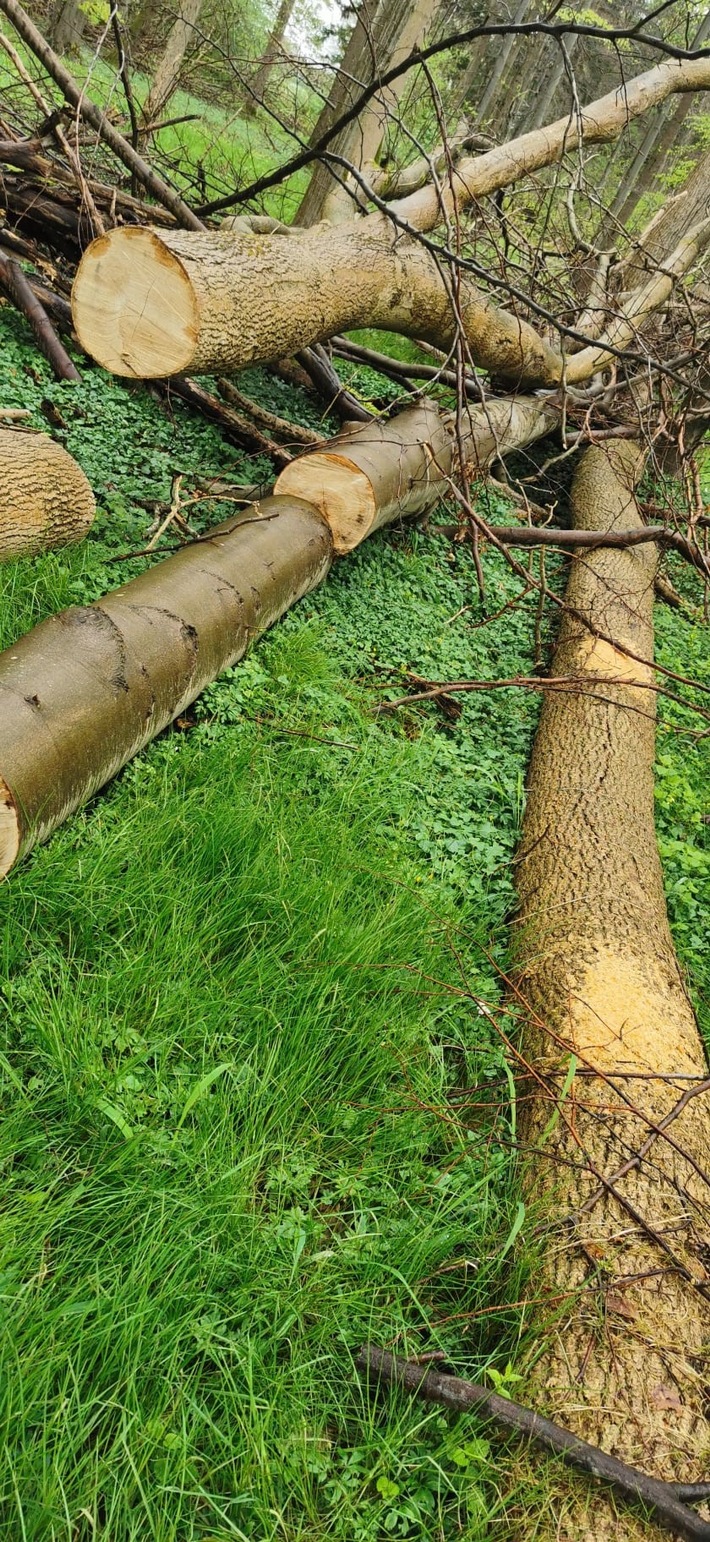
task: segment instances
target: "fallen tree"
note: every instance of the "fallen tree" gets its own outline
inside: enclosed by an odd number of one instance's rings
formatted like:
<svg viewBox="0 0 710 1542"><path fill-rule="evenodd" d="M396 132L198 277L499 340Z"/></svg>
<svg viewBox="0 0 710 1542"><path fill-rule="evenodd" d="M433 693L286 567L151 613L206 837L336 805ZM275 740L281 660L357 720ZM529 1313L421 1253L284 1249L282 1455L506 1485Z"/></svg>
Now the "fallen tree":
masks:
<svg viewBox="0 0 710 1542"><path fill-rule="evenodd" d="M136 378L158 378L185 372L230 371L291 354L342 331L364 326L380 327L449 348L460 327L436 257L415 240L399 241L386 217L374 216L344 225L267 236L214 232L193 235L131 227L116 230L94 241L82 259L73 287L72 304L75 329L86 352L113 373ZM524 321L498 308L465 276L458 297L459 312L477 363L497 377L517 384L558 382L562 370L559 355Z"/></svg>
<svg viewBox="0 0 710 1542"><path fill-rule="evenodd" d="M516 928L517 992L526 1019L521 1050L526 1163L532 1208L544 1217L545 1283L557 1303L530 1378L536 1404L586 1439L667 1480L693 1482L705 1477L709 1427L705 1396L707 1344L710 1333L710 1285L705 1252L710 1201L710 1082L706 1058L670 936L654 824L655 709L652 620L656 547L647 543L623 550L597 549L573 560L551 677L578 677L563 693L546 692L529 774L528 800L515 872L520 904ZM575 530L601 533L642 527L633 491L645 453L631 440L585 451L571 492ZM557 1536L604 1538L649 1535L615 1519L605 1505L593 1503L587 1516L564 1510Z"/></svg>
<svg viewBox="0 0 710 1542"><path fill-rule="evenodd" d="M6 873L20 855L58 825L186 707L220 670L240 659L253 639L326 575L333 557L329 530L315 510L302 502L282 498L254 506L248 518L228 523L92 605L73 608L43 622L0 657L0 716L3 726L0 771L0 873Z"/></svg>
<svg viewBox="0 0 710 1542"><path fill-rule="evenodd" d="M333 532L335 552L347 553L378 528L396 518L425 514L444 498L461 476L480 479L494 461L515 448L522 448L553 429L559 419L559 410L543 398L500 398L464 412L457 430L453 414L440 413L434 404L426 401L390 420L349 431L291 463L278 477L275 491L306 498L318 508Z"/></svg>
<svg viewBox="0 0 710 1542"><path fill-rule="evenodd" d="M458 404L452 413L422 402L397 418L369 424L293 461L271 440L269 453L286 463L276 487L289 502L253 509L239 527L223 528L103 601L45 624L0 660L0 691L10 703L5 779L5 866L55 826L186 705L214 673L240 656L249 640L328 571L334 549L345 552L390 518L423 513L448 491L463 505L475 557L477 532L495 543L544 605L547 582L510 553L512 545L550 545L560 532L534 530L524 482L518 496L531 523L520 536L485 526L465 484L503 454L560 425L559 460L586 438L609 437L584 463L575 490L576 530L566 548L575 554L553 685L536 748L520 875L519 992L527 1007L527 1145L546 1212L562 1218L546 1284L565 1311L531 1378L537 1400L593 1440L662 1476L696 1477L708 1431L701 1392L707 1335L702 1148L708 1136L703 1055L670 945L651 820L654 675L650 617L659 537L708 575L700 494L689 502L688 537L658 524L642 529L631 486L644 458L636 440L671 432L684 455L683 391L703 381L681 372L707 355L707 324L678 280L698 262L710 237L707 210L674 228L673 243L628 282L629 264L589 245L574 210L583 189L585 147L611 141L650 106L710 86L710 58L671 59L551 125L479 155L454 160L444 139L432 182L386 209L356 169L334 162L377 211L341 226L289 232L269 217L245 215L231 232L173 228L114 227L85 253L74 287L72 315L84 348L119 375L158 378L190 371L227 372L294 353L356 326L376 326L421 340L439 357ZM563 253L552 195L527 230L518 210L481 202L549 166L570 183ZM570 1518L567 1535L633 1536L604 1512ZM204 387L178 381L182 395L216 404ZM553 262L562 256L577 267L565 287ZM527 391L515 400L494 395L501 383ZM46 765L37 766L38 724L46 735ZM328 374L329 362L321 348L310 363ZM593 1304L607 1313L602 1328L589 1318ZM344 398L331 367L326 389ZM351 397L345 411L372 412ZM538 677L500 684L541 686ZM255 187L222 202L247 201ZM441 225L444 239L423 239Z"/></svg>
<svg viewBox="0 0 710 1542"><path fill-rule="evenodd" d="M52 550L83 539L93 520L95 513L95 500L86 476L70 455L46 435L0 427L0 561Z"/></svg>
<svg viewBox="0 0 710 1542"><path fill-rule="evenodd" d="M448 424L431 404L423 404L387 425L365 425L346 436L347 458L332 456L339 468L336 497L327 496L319 454L306 454L300 462L299 495L281 485L276 497L251 505L245 514L216 529L92 605L73 608L45 621L0 656L0 874L7 872L21 854L42 840L190 704L217 674L243 656L250 644L292 605L327 576L336 548L347 551L385 522L418 514L438 499L451 478L452 443ZM466 454L483 462L553 423L555 414L543 402L494 403L491 421L473 414ZM343 535L342 509L349 504L348 485L360 520ZM362 516L364 482L376 506Z"/></svg>

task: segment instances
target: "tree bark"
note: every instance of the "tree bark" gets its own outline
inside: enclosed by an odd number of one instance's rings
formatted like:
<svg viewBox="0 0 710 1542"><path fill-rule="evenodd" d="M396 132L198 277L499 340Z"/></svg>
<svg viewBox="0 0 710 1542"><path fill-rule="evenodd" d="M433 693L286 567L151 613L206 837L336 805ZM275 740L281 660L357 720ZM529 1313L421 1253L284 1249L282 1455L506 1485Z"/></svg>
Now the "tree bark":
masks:
<svg viewBox="0 0 710 1542"><path fill-rule="evenodd" d="M435 257L414 240L397 238L385 217L375 216L346 225L261 238L218 232L197 236L127 227L96 240L84 255L73 288L73 318L82 346L105 367L118 374L148 379L185 372L226 372L295 353L313 343L357 327L380 327L447 347L457 335L457 321ZM498 378L513 382L554 383L560 376L561 360L527 323L497 309L464 274L460 283L459 311L477 363Z"/></svg>
<svg viewBox="0 0 710 1542"><path fill-rule="evenodd" d="M479 156L463 159L456 168L452 188L439 191L431 186L393 205L397 214L422 231L435 228L446 215L450 218L473 201L518 181L521 177L558 161L563 154L581 141L587 144L612 142L624 131L629 123L676 93L701 91L710 88L710 54L695 60L667 60L583 107L578 121L567 114L548 126L529 131Z"/></svg>
<svg viewBox="0 0 710 1542"><path fill-rule="evenodd" d="M262 104L265 91L270 79L275 62L282 52L285 34L295 5L295 0L282 0L279 8L262 57L252 79L249 83L250 94L245 101L245 110L248 116L253 116L258 106Z"/></svg>
<svg viewBox="0 0 710 1542"><path fill-rule="evenodd" d="M0 873L6 873L19 854L41 840L180 713L219 672L243 656L251 642L326 575L333 555L329 531L315 510L297 500L279 498L252 507L247 525L237 520L223 526L92 605L76 607L46 621L0 656L0 720L3 726L0 754Z"/></svg>
<svg viewBox="0 0 710 1542"><path fill-rule="evenodd" d="M281 489L276 497L254 505L240 518L221 526L91 606L74 608L43 623L0 656L0 875L6 873L21 854L46 837L184 709L219 672L241 658L252 641L328 574L341 527L338 499L324 496L318 456L304 456L299 484L315 501L306 501ZM407 412L376 433L369 424L345 440L349 472L343 459L336 492L347 500L346 479L360 503L365 482L371 487L371 508L342 549L348 549L388 520L418 513L449 485L446 476L429 472L434 454L451 454L448 430L431 404ZM495 455L546 433L558 414L541 399L519 399L491 404L490 414L474 413L466 441L469 463L484 465Z"/></svg>
<svg viewBox="0 0 710 1542"><path fill-rule="evenodd" d="M670 115L661 108L655 123L650 125L635 156L618 189L597 244L604 245L616 227L615 222L622 226L626 224L640 200L657 179L694 103L693 95L688 95L679 102ZM692 40L692 48L699 48L710 36L710 11L708 11Z"/></svg>
<svg viewBox="0 0 710 1542"><path fill-rule="evenodd" d="M83 37L86 24L86 18L76 0L56 0L50 11L47 33L51 45L61 54L77 51L80 47Z"/></svg>
<svg viewBox="0 0 710 1542"><path fill-rule="evenodd" d="M381 73L407 56L426 30L439 7L439 0L381 0L377 7L362 7L328 103L320 117L313 138L314 143L357 95L362 86L371 82ZM383 95L382 99L373 98L359 118L345 127L329 149L360 167L374 160L382 138L387 114L396 105L407 79L402 75ZM296 217L297 224L308 227L323 218L346 218L352 207L349 199L325 163L317 166Z"/></svg>
<svg viewBox="0 0 710 1542"><path fill-rule="evenodd" d="M625 267L625 277L634 276L643 265L650 266L665 262L685 233L696 224L710 216L710 153L706 152L696 166L685 186L675 198L669 200L663 212L640 237L641 254L634 253L630 261Z"/></svg>
<svg viewBox="0 0 710 1542"><path fill-rule="evenodd" d="M514 448L521 448L552 430L559 420L559 410L541 399L521 397L492 400L484 406L464 409L459 422L460 438L456 440L452 416L440 413L433 403L425 401L391 419L345 432L319 449L291 462L277 479L276 491L307 498L329 522L337 554L349 552L377 528L397 517L410 517L428 512L450 492L454 475L463 470L468 479L481 478L492 462ZM462 469L458 463L459 445L466 461Z"/></svg>
<svg viewBox="0 0 710 1542"><path fill-rule="evenodd" d="M423 38L435 19L441 0L386 0L378 16L375 43L376 48L375 67L378 72L395 66L407 57ZM365 170L374 165L386 130L388 120L394 113L410 77L403 74L394 83L372 99L357 121L348 130L348 147L340 151L358 167ZM357 203L358 191L354 187L352 195L340 184L333 184L323 204L322 217L333 222L347 220L353 211L353 198Z"/></svg>
<svg viewBox="0 0 710 1542"><path fill-rule="evenodd" d="M84 349L108 370L133 378L158 378L186 372L228 372L295 353L337 333L363 327L383 328L448 349L462 329L474 363L507 385L553 386L563 379L579 384L614 359L611 350L628 348L647 315L668 298L675 279L689 269L710 238L710 219L689 232L659 272L634 291L601 338L565 360L524 320L493 305L466 274L460 274L455 308L435 255L414 238L396 237L387 218L378 215L343 226L294 232L287 236L247 237L229 232L171 233L136 227L119 228L92 243L78 269L72 295L74 326Z"/></svg>
<svg viewBox="0 0 710 1542"><path fill-rule="evenodd" d="M543 1280L553 1302L542 1353L531 1373L535 1404L591 1442L661 1478L687 1482L705 1477L709 1430L704 1403L710 1316L706 1259L709 1211L710 1096L705 1055L671 941L654 829L655 700L652 669L655 548L643 544L623 551L602 549L574 559L552 676L578 676L579 686L546 694L531 763L528 801L516 870L520 908L515 932L516 984L525 1017L521 1055L526 1068L520 1092L529 1197L547 1241ZM642 525L632 489L645 459L637 444L616 441L585 452L571 495L575 529L608 531ZM604 1501L592 1502L582 1515L571 1500L554 1535L570 1540L649 1537L649 1530L612 1516Z"/></svg>
<svg viewBox="0 0 710 1542"><path fill-rule="evenodd" d="M379 6L378 0L361 0L354 25L327 99L324 103L310 138L310 145L315 146L323 135L329 132L334 123L355 101L363 82L373 79L375 63L373 29ZM320 219L323 202L332 185L332 176L325 164L316 162L313 168L309 184L295 217L295 225L310 226ZM336 137L329 147L332 153L341 153L343 145L347 145L348 128Z"/></svg>
<svg viewBox="0 0 710 1542"><path fill-rule="evenodd" d="M482 95L474 121L476 125L492 118L492 111L504 74L517 40L516 34L509 34L500 44L497 51L496 58L491 74ZM533 0L520 0L512 19L514 24L518 25L524 22Z"/></svg>
<svg viewBox="0 0 710 1542"><path fill-rule="evenodd" d="M145 144L150 138L153 125L159 122L169 101L177 88L186 52L193 41L195 29L202 6L202 0L181 0L179 13L168 35L164 51L158 64L143 109L145 124L140 133L140 139Z"/></svg>
<svg viewBox="0 0 710 1542"><path fill-rule="evenodd" d="M95 501L89 484L82 470L65 450L45 435L0 428L0 561L34 555L81 540L92 523L95 512Z"/></svg>
<svg viewBox="0 0 710 1542"><path fill-rule="evenodd" d="M46 312L19 263L13 259L0 257L0 286L29 322L39 349L51 365L58 379L75 383L81 380L80 374L56 334Z"/></svg>

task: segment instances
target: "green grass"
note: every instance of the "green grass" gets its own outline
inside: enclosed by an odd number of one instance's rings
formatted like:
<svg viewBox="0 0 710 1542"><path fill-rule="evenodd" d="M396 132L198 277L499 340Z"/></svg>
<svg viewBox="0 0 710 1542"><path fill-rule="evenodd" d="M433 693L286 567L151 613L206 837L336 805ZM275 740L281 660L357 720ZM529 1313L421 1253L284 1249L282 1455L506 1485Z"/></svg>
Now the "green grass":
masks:
<svg viewBox="0 0 710 1542"><path fill-rule="evenodd" d="M379 535L347 560L185 716L0 887L0 1083L1 1535L27 1542L226 1542L227 1538L380 1542L389 1536L479 1542L519 1503L532 1538L539 1493L513 1493L485 1429L394 1398L373 1402L363 1392L352 1358L365 1337L411 1352L440 1348L459 1371L480 1378L518 1362L526 1346L526 1315L507 1304L524 1297L533 1264L511 1156L516 1097L486 1004L499 1013L515 850L537 699L510 691L464 697L456 721L431 706L396 718L375 714L378 701L405 688L407 669L433 678L530 673L535 609L528 602L481 627L516 592L516 580L487 552L484 610L466 551L417 531ZM114 566L113 557L143 546L153 500L167 500L174 473L262 479L269 464L230 449L209 426L87 366L81 387L52 383L19 318L0 309L0 401L32 409L35 427L59 409L65 426L54 431L86 468L100 503L95 528L82 546L0 570L0 640L4 646L53 609L90 599L142 569L142 558ZM659 829L675 938L702 1012L710 994L710 968L703 936L710 911L710 751L688 710L662 701L658 788ZM710 681L708 628L659 607L659 656L668 666ZM279 411L316 422L316 411L263 371L251 371L244 386ZM202 504L200 523L223 512Z"/></svg>

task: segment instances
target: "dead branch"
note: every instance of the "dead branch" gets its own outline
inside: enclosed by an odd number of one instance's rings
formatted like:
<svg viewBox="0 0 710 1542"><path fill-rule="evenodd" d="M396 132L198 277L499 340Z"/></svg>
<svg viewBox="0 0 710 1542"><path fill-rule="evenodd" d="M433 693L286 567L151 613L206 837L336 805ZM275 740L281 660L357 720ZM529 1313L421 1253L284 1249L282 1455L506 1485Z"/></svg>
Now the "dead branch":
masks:
<svg viewBox="0 0 710 1542"><path fill-rule="evenodd" d="M123 164L133 173L152 196L172 214L179 225L192 230L204 229L203 222L184 202L176 191L165 182L113 125L105 114L80 87L17 0L0 0L0 10L12 24L23 41L40 62L81 118L91 125Z"/></svg>
<svg viewBox="0 0 710 1542"><path fill-rule="evenodd" d="M650 1510L658 1524L690 1542L710 1542L710 1524L694 1512L685 1501L702 1501L710 1496L710 1484L676 1484L655 1479L577 1437L570 1431L528 1408L477 1384L446 1374L415 1361L406 1360L366 1343L355 1358L355 1364L375 1385L381 1381L440 1404L457 1414L474 1409L504 1429L512 1430L562 1458L565 1463L610 1486L623 1500L640 1503Z"/></svg>
<svg viewBox="0 0 710 1542"><path fill-rule="evenodd" d="M81 375L58 338L36 291L30 284L18 262L0 256L0 287L28 320L40 350L51 365L58 379L73 382L80 382Z"/></svg>

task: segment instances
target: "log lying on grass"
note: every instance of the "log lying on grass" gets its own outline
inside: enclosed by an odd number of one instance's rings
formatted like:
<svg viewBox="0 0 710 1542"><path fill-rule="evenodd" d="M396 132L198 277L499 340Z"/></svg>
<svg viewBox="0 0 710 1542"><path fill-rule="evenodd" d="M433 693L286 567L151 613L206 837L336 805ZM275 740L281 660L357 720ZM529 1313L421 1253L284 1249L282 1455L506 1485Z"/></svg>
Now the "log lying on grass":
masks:
<svg viewBox="0 0 710 1542"><path fill-rule="evenodd" d="M252 506L246 519L231 521L90 606L75 607L45 621L0 656L0 874L5 874L20 854L47 835L180 713L218 673L244 655L249 644L328 573L332 558L331 533L316 511L301 501L281 497Z"/></svg>
<svg viewBox="0 0 710 1542"><path fill-rule="evenodd" d="M284 235L244 235L222 230L194 233L126 226L97 239L84 253L71 294L74 325L83 349L115 374L137 378L159 378L187 372L226 373L295 353L334 334L364 326L387 329L448 348L457 337L458 323L438 260L424 246L397 233L385 217L374 216L339 227L318 226ZM474 361L497 378L515 384L554 385L562 376L562 358L523 319L498 309L465 274L460 275L457 304Z"/></svg>
<svg viewBox="0 0 710 1542"><path fill-rule="evenodd" d="M308 455L301 460L300 490L312 492L312 502L285 493L261 503L92 605L71 609L44 622L0 656L0 874L7 872L19 855L51 832L179 714L220 671L242 657L250 643L296 601L325 578L333 559L334 541L317 457ZM416 407L382 428L377 441L370 423L347 436L348 462L341 458L334 524L335 537L346 550L386 520L421 512L423 495L436 501L447 481L428 474L433 449L451 455L449 434L434 407ZM473 415L467 453L489 460L493 443L500 451L546 432L552 410L541 401L522 399L492 404L490 420ZM347 505L347 476L353 488L353 505L363 510L363 482L374 490L375 507L342 541L342 507Z"/></svg>
<svg viewBox="0 0 710 1542"><path fill-rule="evenodd" d="M46 435L0 428L0 560L33 555L78 541L85 535L95 516L95 501L90 485L82 470L67 452Z"/></svg>
<svg viewBox="0 0 710 1542"><path fill-rule="evenodd" d="M648 543L624 550L600 548L573 559L553 676L580 676L579 687L546 695L531 762L528 802L516 871L520 905L517 941L518 986L528 1008L522 1055L536 1071L523 1083L529 1106L524 1126L531 1194L546 1220L547 1278L554 1319L533 1376L534 1404L587 1440L661 1478L689 1482L706 1478L710 1430L706 1399L710 1313L710 1085L705 1055L672 944L654 828L655 710L652 613L657 549ZM576 473L572 495L575 526L584 530L630 529L641 522L632 488L644 460L639 447L627 440L587 450ZM617 1519L601 1501L588 1516L566 1515L554 1535L567 1539L649 1537L649 1530Z"/></svg>
<svg viewBox="0 0 710 1542"><path fill-rule="evenodd" d="M393 519L424 514L449 494L460 450L465 458L465 473L470 477L482 475L494 460L513 448L521 448L550 431L559 419L558 409L539 397L494 399L484 406L464 409L459 420L460 437L454 438L454 420L427 400L387 421L379 421L344 432L319 449L291 462L276 480L276 491L306 498L320 510L332 530L336 553L347 553L378 528Z"/></svg>

